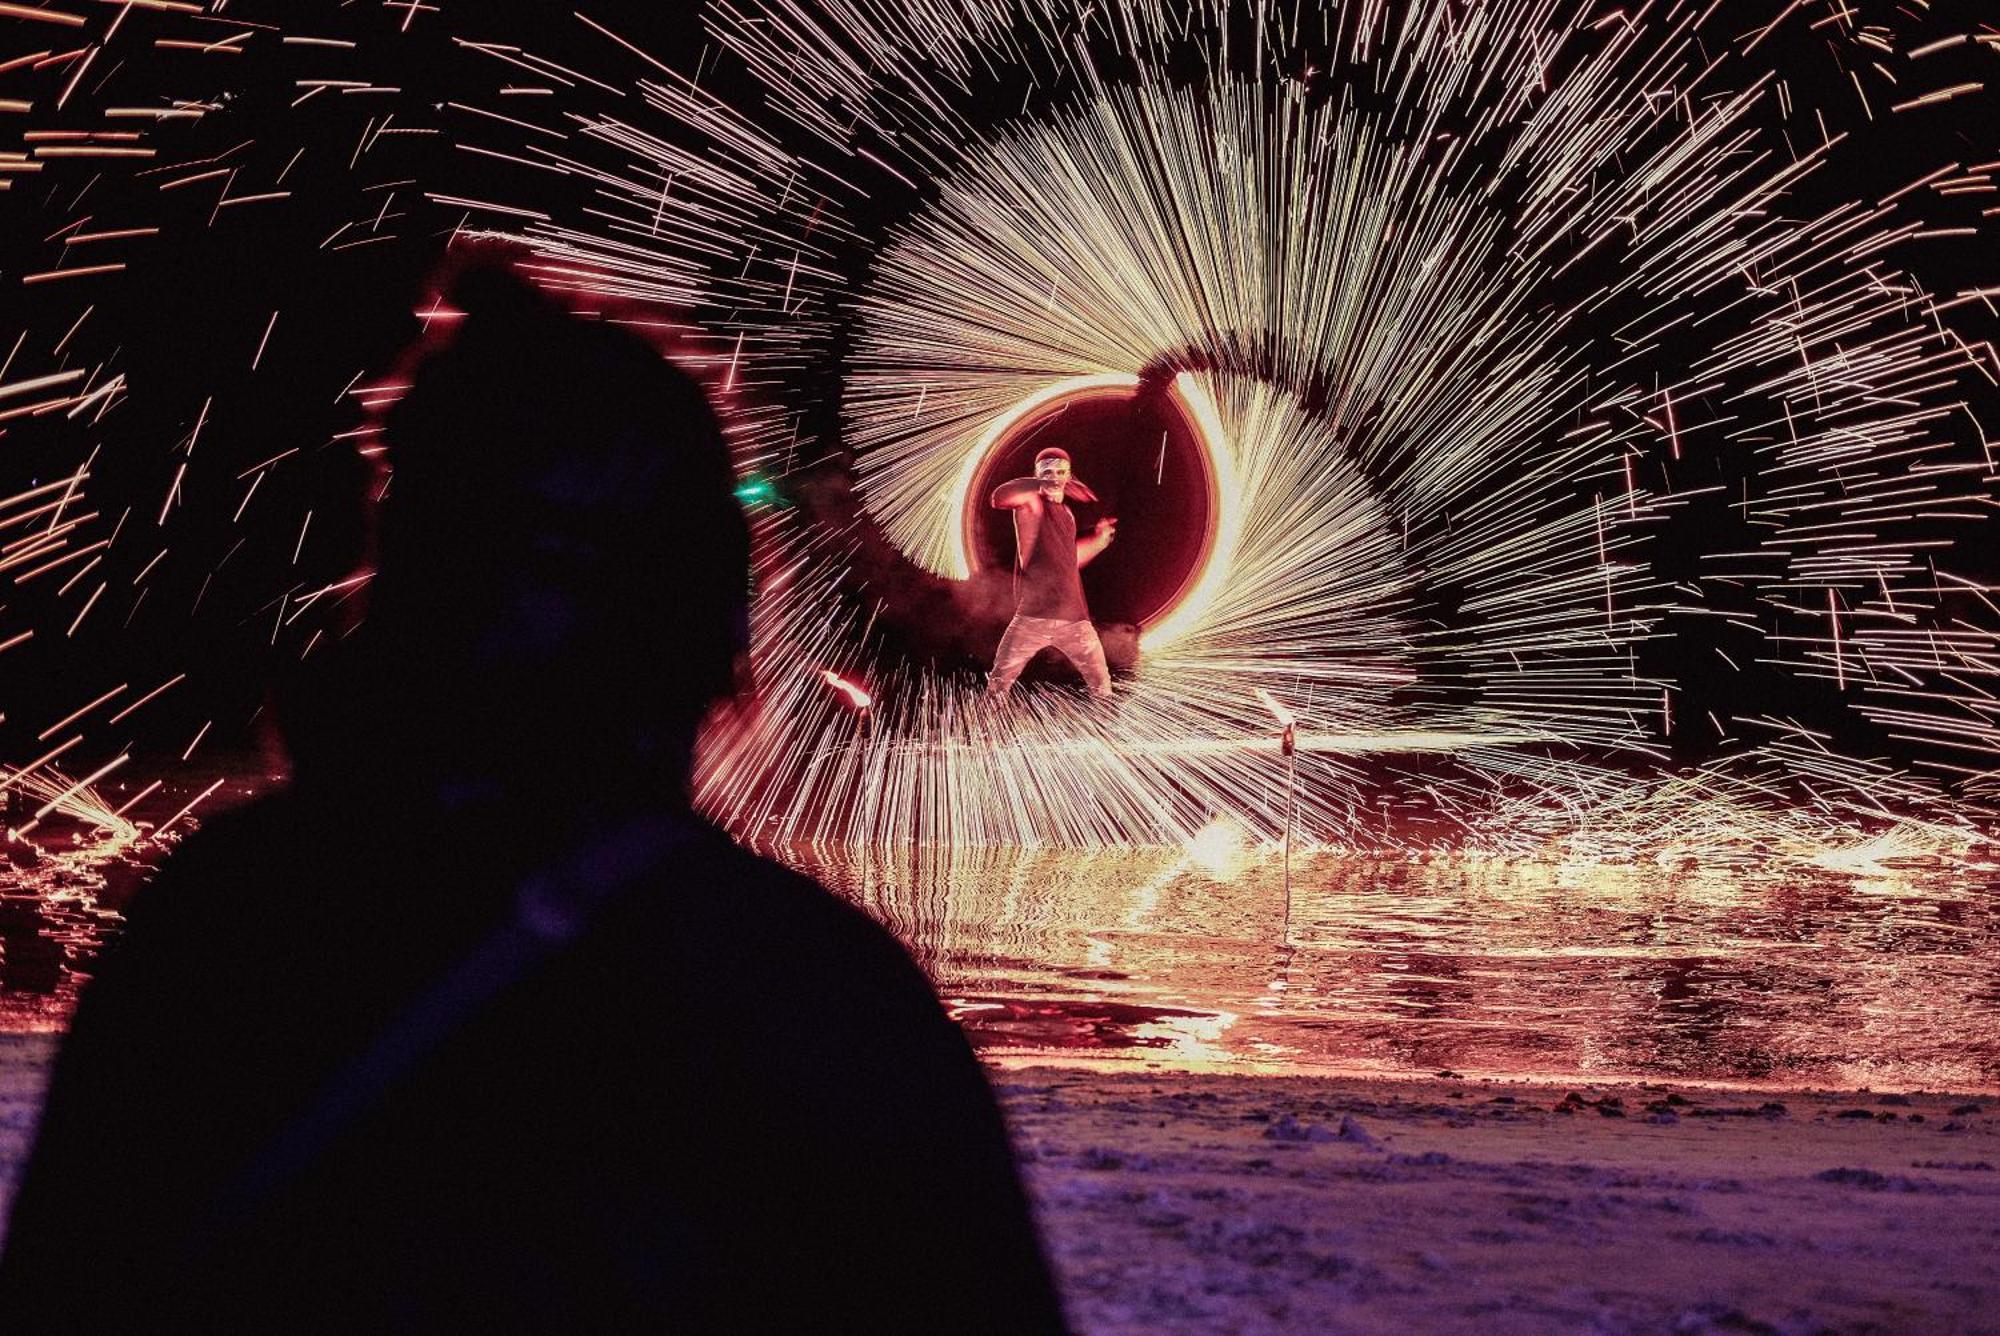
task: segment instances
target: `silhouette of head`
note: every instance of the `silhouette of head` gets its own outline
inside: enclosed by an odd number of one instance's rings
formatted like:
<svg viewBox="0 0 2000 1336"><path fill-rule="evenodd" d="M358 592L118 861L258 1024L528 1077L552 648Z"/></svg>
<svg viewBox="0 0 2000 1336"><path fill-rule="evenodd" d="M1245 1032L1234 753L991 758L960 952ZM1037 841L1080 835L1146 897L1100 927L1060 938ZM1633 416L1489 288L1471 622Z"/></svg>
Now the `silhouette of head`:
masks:
<svg viewBox="0 0 2000 1336"><path fill-rule="evenodd" d="M549 787L682 782L699 719L731 687L733 662L745 646L749 542L721 429L699 385L628 330L567 312L504 265L488 260L460 272L445 299L464 314L447 343L421 360L410 389L384 425L391 471L377 523L376 573L362 630L363 698L383 716L374 722L379 764L408 766L423 776L500 775Z"/></svg>

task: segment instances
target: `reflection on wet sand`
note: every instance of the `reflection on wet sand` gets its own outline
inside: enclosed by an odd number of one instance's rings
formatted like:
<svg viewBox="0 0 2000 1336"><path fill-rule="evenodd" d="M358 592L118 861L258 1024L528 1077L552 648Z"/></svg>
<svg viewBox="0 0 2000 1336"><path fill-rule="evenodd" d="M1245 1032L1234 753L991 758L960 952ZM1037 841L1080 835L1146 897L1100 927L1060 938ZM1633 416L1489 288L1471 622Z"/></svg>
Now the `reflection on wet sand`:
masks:
<svg viewBox="0 0 2000 1336"><path fill-rule="evenodd" d="M921 850L890 857L862 850L790 850L786 856L886 921L929 968L976 1042L1008 1057L1127 1057L1187 1065L1666 1079L1879 1087L2000 1088L2000 898L1990 873L1943 865L1871 869L1868 878L1824 869L1767 881L1695 868L1450 858L1408 862L1320 852L1296 856L1288 924L1277 854L1251 849L1232 867L1173 851Z"/></svg>
<svg viewBox="0 0 2000 1336"><path fill-rule="evenodd" d="M0 1033L56 1032L66 1025L82 980L88 976L96 956L121 920L112 905L120 902L147 867L122 840L82 844L52 852L15 848L0 866Z"/></svg>
<svg viewBox="0 0 2000 1336"><path fill-rule="evenodd" d="M43 1033L63 1030L101 951L122 925L122 911L167 854L202 819L255 796L278 780L233 757L210 764L178 767L172 775L135 775L100 785L16 772L6 782L4 839L0 839L0 1033ZM152 807L134 810L151 798Z"/></svg>
<svg viewBox="0 0 2000 1336"><path fill-rule="evenodd" d="M1162 1063L1202 1068L1663 1079L1800 1086L2000 1090L2000 876L1969 863L1897 858L1753 877L1741 867L1466 857L1394 858L1315 850L1295 852L1288 919L1280 851L1219 834L1186 850L940 849L783 848L766 850L814 874L885 922L931 972L954 1013L989 1057ZM132 888L163 851L156 844L60 839L0 870L0 1032L59 1030Z"/></svg>

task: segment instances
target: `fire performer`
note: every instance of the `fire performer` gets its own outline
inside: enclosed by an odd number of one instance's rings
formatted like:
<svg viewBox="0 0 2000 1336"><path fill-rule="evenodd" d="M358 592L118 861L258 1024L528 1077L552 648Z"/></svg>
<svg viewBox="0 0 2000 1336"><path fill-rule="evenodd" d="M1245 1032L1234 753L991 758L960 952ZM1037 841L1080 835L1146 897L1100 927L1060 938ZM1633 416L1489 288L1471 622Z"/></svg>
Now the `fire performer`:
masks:
<svg viewBox="0 0 2000 1336"><path fill-rule="evenodd" d="M1013 510L1016 542L1015 575L1016 610L1001 640L987 686L990 698L1004 699L1026 664L1044 647L1054 645L1079 669L1092 696L1103 700L1112 694L1104 650L1088 611L1079 571L1108 547L1115 537L1116 518L1100 519L1088 536L1078 539L1076 519L1065 502L1070 495L1086 503L1098 500L1091 488L1072 476L1070 455L1058 448L1047 448L1036 456L1034 477L1009 481L992 492L992 507Z"/></svg>

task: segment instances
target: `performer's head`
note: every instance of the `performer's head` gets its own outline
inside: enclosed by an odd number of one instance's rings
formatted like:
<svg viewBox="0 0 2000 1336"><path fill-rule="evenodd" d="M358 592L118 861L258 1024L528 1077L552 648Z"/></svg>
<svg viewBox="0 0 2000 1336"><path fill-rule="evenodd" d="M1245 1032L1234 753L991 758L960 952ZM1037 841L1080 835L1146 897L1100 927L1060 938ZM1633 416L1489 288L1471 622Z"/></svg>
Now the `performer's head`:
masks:
<svg viewBox="0 0 2000 1336"><path fill-rule="evenodd" d="M1065 488L1071 478L1071 461L1067 452L1059 448L1051 447L1043 450L1036 456L1034 468L1035 477L1042 483L1041 492L1048 499L1058 501L1062 499Z"/></svg>

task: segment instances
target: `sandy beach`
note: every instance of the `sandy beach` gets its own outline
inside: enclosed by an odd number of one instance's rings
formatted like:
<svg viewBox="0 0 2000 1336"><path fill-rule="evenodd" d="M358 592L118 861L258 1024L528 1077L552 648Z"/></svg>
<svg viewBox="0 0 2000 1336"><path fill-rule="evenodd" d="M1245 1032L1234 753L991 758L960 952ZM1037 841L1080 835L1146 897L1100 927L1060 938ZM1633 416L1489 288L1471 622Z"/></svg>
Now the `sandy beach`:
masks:
<svg viewBox="0 0 2000 1336"><path fill-rule="evenodd" d="M2000 1332L2000 1099L1941 1093L1775 1092L1658 1085L1533 1085L1444 1078L1406 1081L996 1065L992 1069L1075 1327L1082 1332L1449 1331L1453 1332ZM56 1038L44 1035L0 1035L0 1175L8 1192L26 1151Z"/></svg>
<svg viewBox="0 0 2000 1336"><path fill-rule="evenodd" d="M1104 1073L1035 1068L995 1073L1074 1321L1080 1331L1622 1331L1647 1332L2000 1331L2000 1102L1951 1095L1736 1091L1691 1088Z"/></svg>

